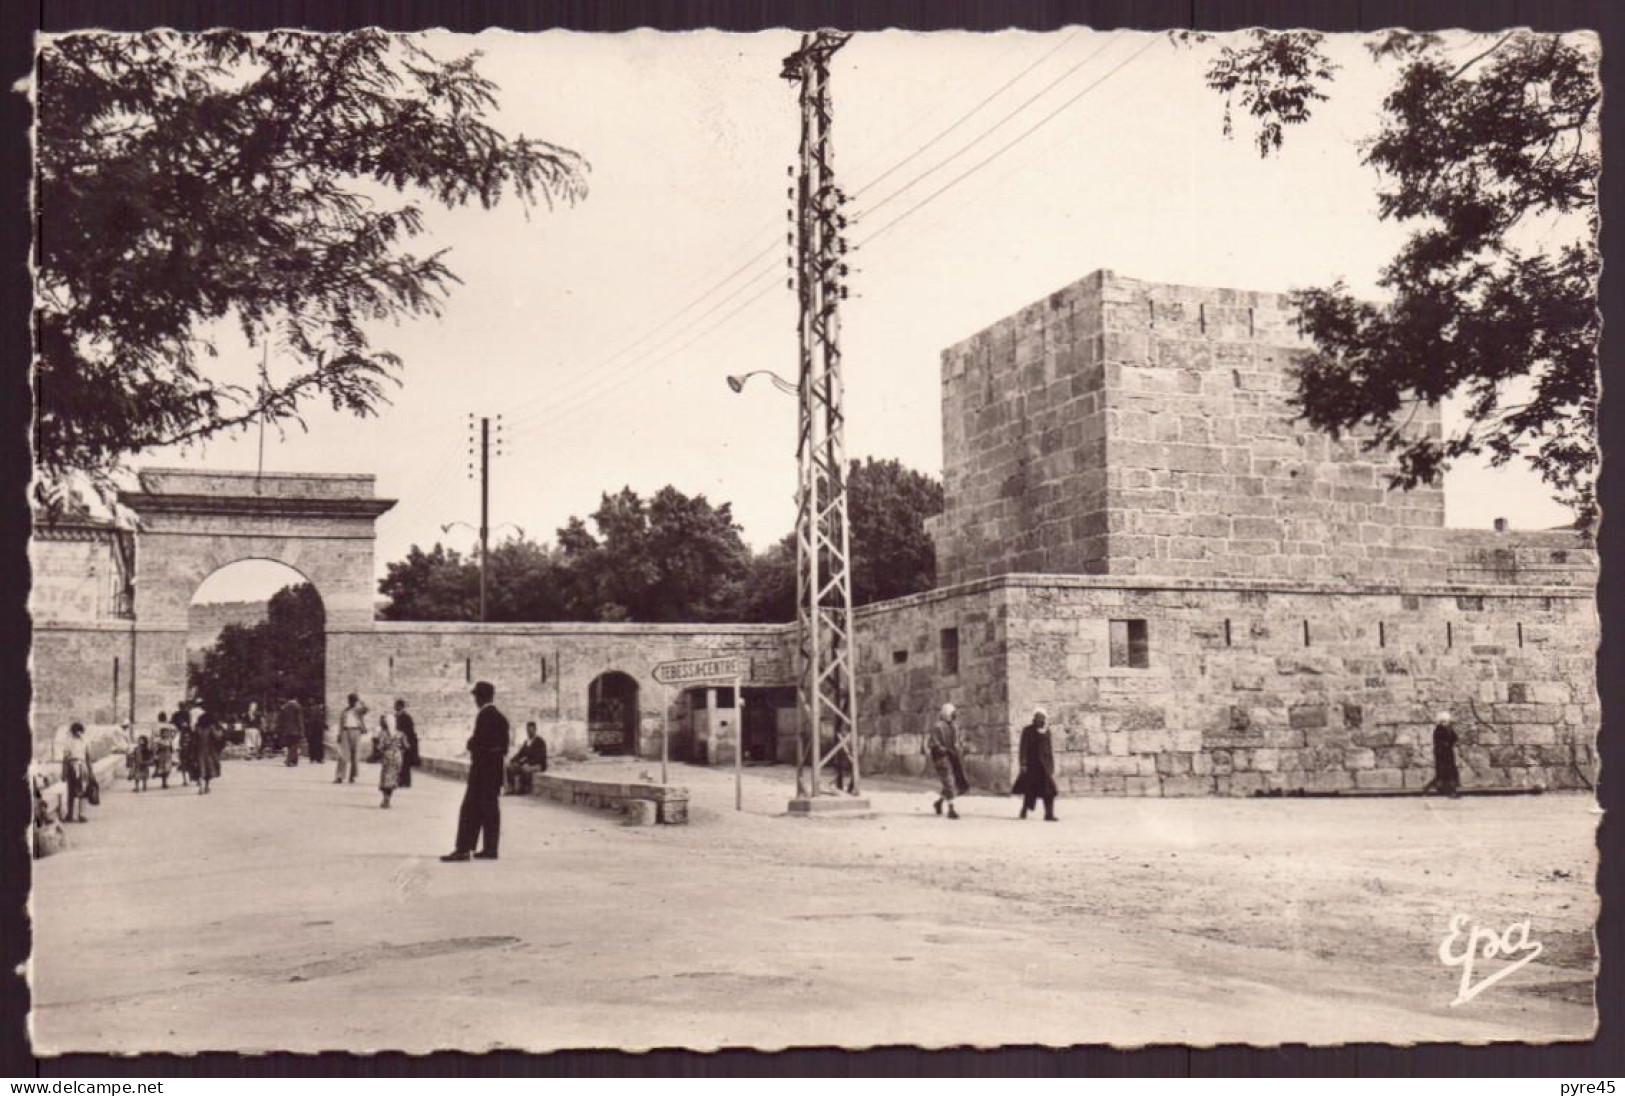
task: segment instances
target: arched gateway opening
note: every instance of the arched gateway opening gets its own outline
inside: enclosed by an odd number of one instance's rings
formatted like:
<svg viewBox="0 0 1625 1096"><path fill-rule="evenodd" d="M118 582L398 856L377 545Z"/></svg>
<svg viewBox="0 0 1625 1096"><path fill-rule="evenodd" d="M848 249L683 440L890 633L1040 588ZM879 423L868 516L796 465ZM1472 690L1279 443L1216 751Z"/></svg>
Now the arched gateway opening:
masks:
<svg viewBox="0 0 1625 1096"><path fill-rule="evenodd" d="M136 514L132 645L133 703L138 725L174 708L191 685L194 604L218 603L220 589L233 574L260 574L246 589L264 596L267 604L287 586L308 588L283 597L303 603L286 607L307 620L320 607L320 692L313 707L333 714L343 709L343 692L370 678L368 641L373 633L375 521L395 503L374 497L374 477L369 475L265 474L149 468L138 473L139 489L120 493L121 501ZM273 686L280 670L287 688L293 688L293 674L315 679L308 660L298 669L290 656L267 669Z"/></svg>
<svg viewBox="0 0 1625 1096"><path fill-rule="evenodd" d="M638 685L635 679L620 671L609 671L594 678L588 686L588 738L590 749L601 755L615 755L634 754L637 749L637 738L640 719Z"/></svg>
<svg viewBox="0 0 1625 1096"><path fill-rule="evenodd" d="M249 559L226 565L205 578L192 598L188 622L187 653L188 694L225 726L230 741L241 746L258 741L263 748L273 748L272 721L285 702L295 700L306 718L321 726L326 693L326 613L319 590L301 573L275 560Z"/></svg>

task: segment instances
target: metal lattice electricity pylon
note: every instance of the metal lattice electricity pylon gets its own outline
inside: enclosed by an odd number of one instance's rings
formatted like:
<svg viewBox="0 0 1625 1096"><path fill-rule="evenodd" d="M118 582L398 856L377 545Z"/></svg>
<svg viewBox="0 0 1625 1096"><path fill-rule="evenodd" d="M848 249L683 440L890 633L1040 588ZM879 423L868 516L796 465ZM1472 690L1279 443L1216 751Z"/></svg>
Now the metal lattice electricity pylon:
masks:
<svg viewBox="0 0 1625 1096"><path fill-rule="evenodd" d="M851 36L829 30L803 36L800 49L785 60L781 76L800 85L800 161L795 190L796 284L800 304L797 556L798 689L802 722L797 774L797 797L810 799L826 792L819 778L821 770L844 755L850 762L855 792L858 773L856 702L854 689L849 535L845 477L843 390L839 341L839 302L846 297L844 194L836 186L832 158L829 59Z"/></svg>

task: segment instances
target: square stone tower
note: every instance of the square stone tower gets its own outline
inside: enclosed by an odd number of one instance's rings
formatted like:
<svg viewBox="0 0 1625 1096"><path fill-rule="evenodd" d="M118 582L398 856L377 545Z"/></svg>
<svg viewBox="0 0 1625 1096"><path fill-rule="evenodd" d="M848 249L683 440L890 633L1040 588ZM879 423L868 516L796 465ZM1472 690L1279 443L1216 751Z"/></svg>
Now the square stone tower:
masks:
<svg viewBox="0 0 1625 1096"><path fill-rule="evenodd" d="M1388 491L1386 479L1396 466L1387 453L1362 451L1358 435L1336 442L1295 419L1291 362L1309 346L1296 332L1289 300L1277 294L1148 283L1100 270L944 351L942 358L945 512L933 525L943 585L1006 573L1252 577L1393 582L1434 576L1444 515L1442 488ZM1439 434L1437 408L1419 407L1411 429Z"/></svg>

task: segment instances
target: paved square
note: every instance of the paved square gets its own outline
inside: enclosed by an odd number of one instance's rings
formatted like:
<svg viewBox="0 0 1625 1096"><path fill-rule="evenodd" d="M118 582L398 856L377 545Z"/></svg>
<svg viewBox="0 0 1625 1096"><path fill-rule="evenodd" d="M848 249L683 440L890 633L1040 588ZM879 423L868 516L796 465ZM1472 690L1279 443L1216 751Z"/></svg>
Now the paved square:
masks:
<svg viewBox="0 0 1625 1096"><path fill-rule="evenodd" d="M785 818L790 776L783 768L747 771L744 813L734 813L731 773L677 765L672 779L694 789L691 825L643 828L537 799L505 799L502 861L446 865L461 787L423 775L384 812L370 783L333 787L330 768L230 761L215 793L112 791L68 852L35 864L34 1035L39 1052L93 1051L532 1049L916 1044L1405 1041L1586 1038L1592 1031L1593 813L1590 797L1329 800L1062 799L1060 824L1016 821L1014 800L970 796L957 823L933 816L923 784L870 781L875 817L840 821ZM1438 947L1455 913L1498 928L1527 918L1544 954L1468 1003L1451 1008L1460 973L1439 963ZM594 761L561 771L626 779L659 769L645 761Z"/></svg>

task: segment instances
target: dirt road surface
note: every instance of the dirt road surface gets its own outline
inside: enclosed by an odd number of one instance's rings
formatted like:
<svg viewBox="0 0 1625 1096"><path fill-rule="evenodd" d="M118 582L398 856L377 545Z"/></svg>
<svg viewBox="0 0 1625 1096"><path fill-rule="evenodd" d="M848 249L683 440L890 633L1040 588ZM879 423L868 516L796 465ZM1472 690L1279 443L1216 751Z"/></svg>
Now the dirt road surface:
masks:
<svg viewBox="0 0 1625 1096"><path fill-rule="evenodd" d="M1061 822L1017 821L1013 799L969 796L956 823L933 815L924 784L870 781L871 818L787 818L790 775L784 768L747 770L743 813L734 812L732 773L674 765L672 779L693 791L690 825L644 827L537 799L504 799L502 860L445 865L462 787L423 775L384 812L370 782L334 787L331 768L231 761L213 793L112 790L68 851L34 865L33 1033L38 1052L403 1050L920 1045L1401 1042L1583 1039L1593 1033L1594 807L1589 797L1338 800L1061 800ZM1542 955L1456 1007L1460 970L1440 963L1439 946L1457 913L1496 931L1525 919ZM595 761L572 766L569 774L625 780L658 775L658 763ZM1475 982L1503 965L1479 959Z"/></svg>

